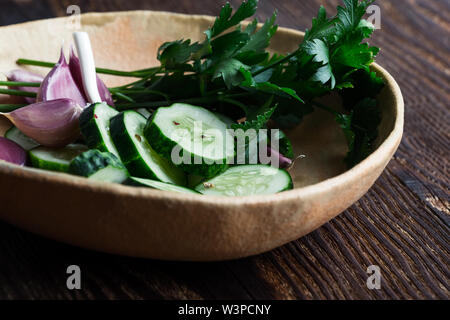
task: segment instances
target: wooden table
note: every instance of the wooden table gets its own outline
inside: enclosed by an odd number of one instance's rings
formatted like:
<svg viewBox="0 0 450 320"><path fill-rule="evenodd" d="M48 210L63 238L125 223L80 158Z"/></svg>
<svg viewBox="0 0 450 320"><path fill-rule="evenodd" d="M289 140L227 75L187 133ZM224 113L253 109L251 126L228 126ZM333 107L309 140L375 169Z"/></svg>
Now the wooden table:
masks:
<svg viewBox="0 0 450 320"><path fill-rule="evenodd" d="M5 299L230 299L449 299L449 205L450 65L450 0L386 0L378 1L381 7L382 28L374 36L373 43L382 48L378 61L392 73L402 88L406 103L406 124L403 142L394 158L372 189L357 203L334 220L307 236L265 254L237 261L214 263L176 263L127 258L97 253L68 246L27 233L0 222L0 298ZM38 1L0 0L0 25L56 16L65 16L67 5L78 4L83 12L139 9L162 10L216 15L223 1L189 0L152 0L66 1L46 0ZM266 18L278 7L280 25L300 29L309 27L320 3L326 3L326 7L333 12L338 1L301 0L265 0L260 3L259 18ZM66 287L66 267L72 264L80 265L82 272L82 290L69 291ZM382 277L381 290L369 290L366 285L368 265L380 265ZM240 1L230 1L236 6Z"/></svg>

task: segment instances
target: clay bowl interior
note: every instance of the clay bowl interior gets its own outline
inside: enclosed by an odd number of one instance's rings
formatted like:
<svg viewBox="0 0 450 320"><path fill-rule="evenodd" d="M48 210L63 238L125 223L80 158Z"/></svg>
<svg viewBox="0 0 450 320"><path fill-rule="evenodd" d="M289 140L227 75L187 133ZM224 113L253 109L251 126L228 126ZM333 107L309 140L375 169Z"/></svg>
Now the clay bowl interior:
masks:
<svg viewBox="0 0 450 320"><path fill-rule="evenodd" d="M307 116L300 125L288 133L293 142L296 154L305 154L306 158L297 162L291 171L295 184L294 190L275 195L231 198L196 196L96 182L68 175L20 167L0 162L0 218L19 227L50 238L86 248L118 254L159 259L205 261L231 259L257 254L269 250L307 234L331 219L357 201L372 185L382 172L397 148L402 136L403 124L403 99L395 80L383 69L375 64L374 69L388 83L379 97L383 115L376 151L359 165L348 171L343 161L347 149L345 139L331 116L320 111ZM156 65L156 51L161 43L182 38L203 39L202 33L213 21L211 17L182 15L160 12L135 11L118 13L88 14L82 16L82 29L90 34L98 66L122 70L134 70ZM68 18L56 18L0 28L0 70L4 72L16 68L15 61L20 57L55 62L62 42L71 43L72 28ZM271 45L271 50L282 53L294 50L303 37L301 32L280 28ZM115 86L131 80L109 76L102 76L109 86ZM11 125L5 120L0 119L0 136ZM326 97L326 103L339 107L339 98ZM29 68L43 74L49 69Z"/></svg>

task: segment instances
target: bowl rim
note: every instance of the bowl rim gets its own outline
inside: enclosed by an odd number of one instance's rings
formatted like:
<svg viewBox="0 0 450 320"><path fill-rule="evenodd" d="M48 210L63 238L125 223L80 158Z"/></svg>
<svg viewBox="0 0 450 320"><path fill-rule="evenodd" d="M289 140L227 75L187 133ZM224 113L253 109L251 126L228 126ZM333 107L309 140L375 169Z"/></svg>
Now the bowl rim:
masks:
<svg viewBox="0 0 450 320"><path fill-rule="evenodd" d="M169 197L173 201L181 201L185 203L192 203L206 205L215 205L238 206L246 204L268 204L277 201L287 201L307 197L313 194L326 192L332 189L337 185L341 185L347 181L352 181L374 167L386 161L384 155L396 149L402 138L404 122L404 101L400 87L388 71L376 63L372 63L371 68L379 74L386 82L385 90L390 90L395 98L395 120L393 128L389 134L379 146L364 160L352 168L338 175L313 184L276 194L268 195L238 196L234 197L218 196L209 196L171 192L141 187L132 187L119 184L92 181L85 178L62 173L48 171L27 167L23 167L0 160L0 175L24 176L28 179L41 181L45 180L55 183L94 192L104 192L119 195L150 198L157 200L163 200ZM214 17L206 15L193 15L160 11L137 10L131 11L96 13L86 13L81 15L85 17L106 16L125 16L144 12L154 15L175 15L183 18L196 19L205 19L213 21ZM59 17L57 18L45 19L0 27L0 29L12 28L23 25L37 23L44 21L60 19L68 19L68 17ZM289 28L279 27L278 31L296 36L304 36L304 32Z"/></svg>

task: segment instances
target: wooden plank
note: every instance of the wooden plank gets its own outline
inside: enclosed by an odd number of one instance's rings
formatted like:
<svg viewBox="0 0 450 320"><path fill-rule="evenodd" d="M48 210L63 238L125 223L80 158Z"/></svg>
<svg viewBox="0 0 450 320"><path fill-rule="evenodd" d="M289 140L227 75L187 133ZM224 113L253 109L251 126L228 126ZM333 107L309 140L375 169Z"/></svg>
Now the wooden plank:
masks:
<svg viewBox="0 0 450 320"><path fill-rule="evenodd" d="M0 299L119 299L378 299L450 299L449 270L449 201L450 69L449 62L450 0L404 0L400 1L377 1L382 10L382 29L376 32L372 43L383 48L377 61L392 73L402 88L406 103L405 137L394 159L372 189L357 203L337 218L309 235L266 254L236 261L217 263L174 263L112 256L75 248L43 239L0 222ZM94 1L81 0L77 2L83 11L100 11L145 9L216 15L222 1L160 0ZM319 5L323 4L333 14L339 1L312 1L265 0L260 3L258 17L266 20L277 7L279 25L301 29L309 27ZM0 25L56 16L63 16L70 1L51 0L34 2L5 0L0 2ZM67 291L65 268L71 264L81 265L83 275L83 291ZM366 286L366 268L371 265L379 265L382 273L382 290L369 290ZM233 0L235 7L241 1Z"/></svg>

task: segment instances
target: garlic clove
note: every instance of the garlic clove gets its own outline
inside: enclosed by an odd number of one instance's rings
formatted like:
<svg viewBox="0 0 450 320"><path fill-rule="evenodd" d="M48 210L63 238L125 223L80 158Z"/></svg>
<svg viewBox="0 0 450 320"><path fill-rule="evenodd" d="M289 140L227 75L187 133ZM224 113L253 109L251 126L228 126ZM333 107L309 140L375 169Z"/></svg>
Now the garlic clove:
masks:
<svg viewBox="0 0 450 320"><path fill-rule="evenodd" d="M88 100L87 96L83 87L82 73L81 68L80 60L76 55L72 46L71 48L69 66L72 75L79 89L83 94L86 100ZM114 102L111 94L109 90L103 81L97 76L97 86L101 100L111 106L114 106Z"/></svg>
<svg viewBox="0 0 450 320"><path fill-rule="evenodd" d="M37 101L42 102L58 99L70 99L84 107L87 103L87 102L82 93L75 82L65 58L63 51L62 49L61 52L60 59L56 65L44 79L38 92Z"/></svg>
<svg viewBox="0 0 450 320"><path fill-rule="evenodd" d="M1 113L6 117L22 132L27 136L33 139L42 145L50 147L62 147L77 140L80 136L79 121L79 117L83 110L79 103L70 99L57 99L49 101L40 102L21 108L9 113Z"/></svg>
<svg viewBox="0 0 450 320"><path fill-rule="evenodd" d="M0 160L2 160L15 164L22 166L26 164L27 155L25 150L17 144L14 142L8 139L1 137L0 138Z"/></svg>

